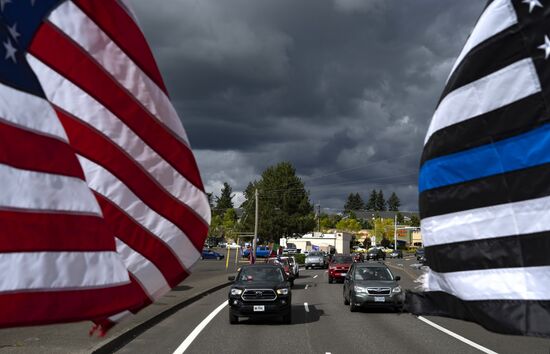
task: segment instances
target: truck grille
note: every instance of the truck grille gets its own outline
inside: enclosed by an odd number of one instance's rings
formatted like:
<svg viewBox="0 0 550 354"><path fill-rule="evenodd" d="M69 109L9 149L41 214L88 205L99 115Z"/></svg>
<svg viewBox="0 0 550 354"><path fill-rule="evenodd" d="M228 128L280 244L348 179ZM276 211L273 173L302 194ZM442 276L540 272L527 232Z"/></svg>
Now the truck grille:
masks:
<svg viewBox="0 0 550 354"><path fill-rule="evenodd" d="M389 288L367 288L368 294L373 295L389 295L391 289Z"/></svg>
<svg viewBox="0 0 550 354"><path fill-rule="evenodd" d="M277 296L274 290L270 289L246 289L241 296L241 297L243 301L271 301L276 300Z"/></svg>

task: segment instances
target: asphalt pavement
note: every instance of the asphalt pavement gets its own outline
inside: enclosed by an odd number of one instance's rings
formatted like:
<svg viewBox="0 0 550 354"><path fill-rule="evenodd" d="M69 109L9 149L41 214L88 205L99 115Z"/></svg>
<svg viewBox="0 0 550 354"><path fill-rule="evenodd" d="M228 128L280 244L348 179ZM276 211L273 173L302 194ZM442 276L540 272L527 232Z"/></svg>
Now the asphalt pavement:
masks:
<svg viewBox="0 0 550 354"><path fill-rule="evenodd" d="M430 316L428 320L474 343L468 344L424 322L410 314L381 309L351 313L343 303L342 284L329 284L325 269L307 271L302 269L293 289L293 319L290 325L283 324L277 319L264 321L242 319L238 325L229 325L227 305L222 308L187 347L186 353L397 353L475 353L480 351L504 353L550 353L550 340L544 339L501 335L489 332L474 323ZM228 288L224 288L186 307L150 329L119 350L119 353L173 353L207 316L227 300ZM395 274L402 277L401 284L404 288L413 289L416 285L414 281L422 271L413 259L390 260L386 262Z"/></svg>

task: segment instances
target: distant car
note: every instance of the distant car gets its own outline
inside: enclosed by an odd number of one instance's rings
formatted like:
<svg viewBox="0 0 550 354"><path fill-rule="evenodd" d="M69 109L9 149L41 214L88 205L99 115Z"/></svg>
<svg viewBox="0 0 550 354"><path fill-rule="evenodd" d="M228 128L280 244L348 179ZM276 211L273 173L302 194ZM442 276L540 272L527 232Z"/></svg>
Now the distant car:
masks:
<svg viewBox="0 0 550 354"><path fill-rule="evenodd" d="M354 262L363 262L364 260L364 258L363 253L356 252L358 253L353 253L352 255Z"/></svg>
<svg viewBox="0 0 550 354"><path fill-rule="evenodd" d="M293 271L295 279L298 278L299 278L299 266L294 256L290 256L288 257L290 265Z"/></svg>
<svg viewBox="0 0 550 354"><path fill-rule="evenodd" d="M227 247L227 243L225 242L219 242L218 245L219 248L225 248Z"/></svg>
<svg viewBox="0 0 550 354"><path fill-rule="evenodd" d="M331 283L336 280L336 281L341 280L343 281L349 270L351 265L354 261L353 257L350 255L335 254L333 257L329 265L328 272L328 282Z"/></svg>
<svg viewBox="0 0 550 354"><path fill-rule="evenodd" d="M326 258L324 253L319 251L312 251L306 256L305 261L305 267L306 269L313 268L327 268L328 266L328 262Z"/></svg>
<svg viewBox="0 0 550 354"><path fill-rule="evenodd" d="M400 276L394 276L388 267L381 263L354 263L351 267L347 275L344 280L343 294L344 300L344 304L349 306L350 311L354 312L363 307L390 307L396 310L401 308L404 300L402 290L398 283Z"/></svg>
<svg viewBox="0 0 550 354"><path fill-rule="evenodd" d="M269 247L265 246L257 246L256 249L256 257L259 258L265 258L269 257L271 253L271 249ZM252 248L247 248L243 253L243 257L249 257L250 251L251 253Z"/></svg>
<svg viewBox="0 0 550 354"><path fill-rule="evenodd" d="M366 260L381 260L379 259L385 260L386 258L386 254L382 249L377 247L372 247L374 248L369 249L367 253L366 254Z"/></svg>
<svg viewBox="0 0 550 354"><path fill-rule="evenodd" d="M403 254L402 250L399 249L397 250L392 251L389 255L390 258L403 258Z"/></svg>
<svg viewBox="0 0 550 354"><path fill-rule="evenodd" d="M424 248L418 248L415 252L415 256L417 260L419 260L425 256L425 252Z"/></svg>
<svg viewBox="0 0 550 354"><path fill-rule="evenodd" d="M287 278L291 285L292 286L294 285L295 275L294 270L292 265L291 267L290 261L288 257L275 257L271 258L268 258L267 261L268 264L280 265L283 269Z"/></svg>
<svg viewBox="0 0 550 354"><path fill-rule="evenodd" d="M292 297L290 284L283 271L280 265L268 264L256 264L242 266L236 277L232 276L227 278L234 281L230 288L228 296L229 310L229 322L236 325L241 317L258 318L272 316L281 316L284 323L291 324L291 299Z"/></svg>
<svg viewBox="0 0 550 354"><path fill-rule="evenodd" d="M220 260L224 258L224 255L221 254L212 250L207 249L203 249L201 257L201 259L215 259Z"/></svg>
<svg viewBox="0 0 550 354"><path fill-rule="evenodd" d="M226 248L233 249L239 249L240 247L239 245L234 242L230 244L228 244L227 243Z"/></svg>

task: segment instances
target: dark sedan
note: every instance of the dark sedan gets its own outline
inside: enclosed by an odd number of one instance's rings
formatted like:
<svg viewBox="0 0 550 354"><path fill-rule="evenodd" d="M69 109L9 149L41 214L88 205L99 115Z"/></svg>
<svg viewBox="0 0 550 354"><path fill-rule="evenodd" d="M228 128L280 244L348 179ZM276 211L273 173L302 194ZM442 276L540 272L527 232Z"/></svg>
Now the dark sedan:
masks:
<svg viewBox="0 0 550 354"><path fill-rule="evenodd" d="M204 249L202 252L201 259L213 259L220 260L224 258L224 255L221 254L217 252L210 250Z"/></svg>
<svg viewBox="0 0 550 354"><path fill-rule="evenodd" d="M402 290L398 283L400 276L394 276L388 267L382 263L372 263L354 263L350 269L344 281L343 294L344 300L344 304L349 306L350 311L354 312L363 307L390 307L396 309L402 308L403 300Z"/></svg>
<svg viewBox="0 0 550 354"><path fill-rule="evenodd" d="M403 258L403 251L398 249L399 250L396 250L392 251L389 255L390 258Z"/></svg>
<svg viewBox="0 0 550 354"><path fill-rule="evenodd" d="M386 258L386 254L381 248L373 247L367 252L366 256L366 260L381 260L379 259L385 260Z"/></svg>

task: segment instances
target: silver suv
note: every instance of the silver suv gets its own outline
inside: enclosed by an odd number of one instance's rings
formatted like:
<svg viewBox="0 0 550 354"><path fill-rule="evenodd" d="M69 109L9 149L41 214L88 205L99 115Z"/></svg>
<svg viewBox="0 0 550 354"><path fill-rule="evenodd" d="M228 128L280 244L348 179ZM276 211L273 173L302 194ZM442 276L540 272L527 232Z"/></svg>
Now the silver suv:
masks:
<svg viewBox="0 0 550 354"><path fill-rule="evenodd" d="M305 259L305 267L306 269L319 267L320 268L328 268L328 261L324 253L322 252L314 251L316 252L310 252L306 258Z"/></svg>

